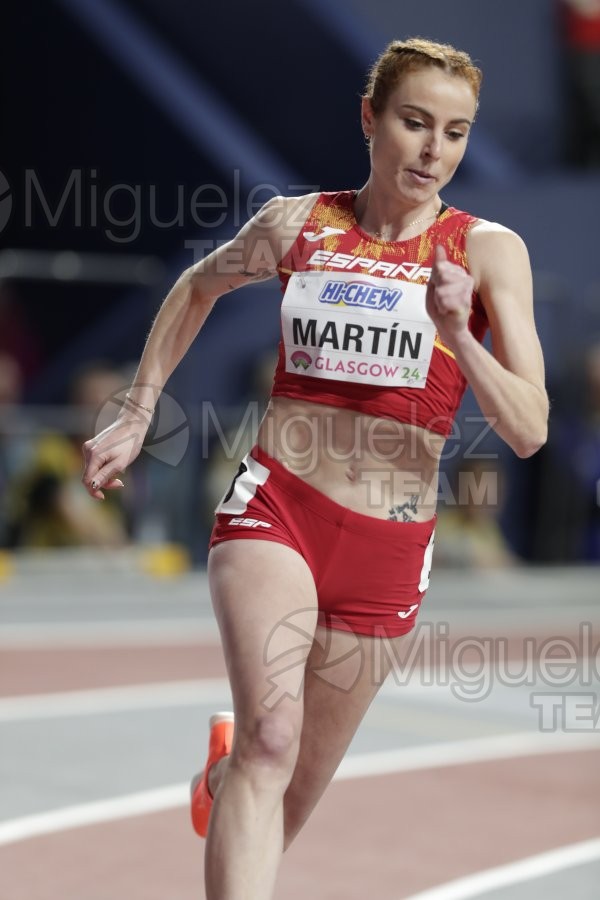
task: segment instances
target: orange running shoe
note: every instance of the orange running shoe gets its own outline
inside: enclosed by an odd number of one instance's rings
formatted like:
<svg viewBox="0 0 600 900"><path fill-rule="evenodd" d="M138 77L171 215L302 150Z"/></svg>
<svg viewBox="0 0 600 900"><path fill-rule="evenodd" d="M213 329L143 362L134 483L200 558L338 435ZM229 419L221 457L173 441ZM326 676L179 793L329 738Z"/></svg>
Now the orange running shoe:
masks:
<svg viewBox="0 0 600 900"><path fill-rule="evenodd" d="M209 724L210 728L208 756L204 770L198 781L192 784L191 809L192 824L196 833L202 837L206 837L210 812L212 807L213 799L208 787L208 774L211 767L222 758L230 753L233 739L234 725L234 716L232 712L221 712L211 715Z"/></svg>

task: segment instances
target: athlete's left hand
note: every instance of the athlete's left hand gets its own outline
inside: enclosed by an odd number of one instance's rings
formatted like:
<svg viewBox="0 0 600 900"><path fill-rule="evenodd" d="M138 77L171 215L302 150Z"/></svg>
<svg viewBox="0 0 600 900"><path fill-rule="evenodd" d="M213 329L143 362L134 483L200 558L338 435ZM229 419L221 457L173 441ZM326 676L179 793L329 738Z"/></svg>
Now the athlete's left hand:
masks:
<svg viewBox="0 0 600 900"><path fill-rule="evenodd" d="M463 268L448 261L444 247L437 245L430 279L427 286L426 297L426 311L436 326L439 335L444 344L452 348L453 343L461 333L466 332L471 308L474 280Z"/></svg>

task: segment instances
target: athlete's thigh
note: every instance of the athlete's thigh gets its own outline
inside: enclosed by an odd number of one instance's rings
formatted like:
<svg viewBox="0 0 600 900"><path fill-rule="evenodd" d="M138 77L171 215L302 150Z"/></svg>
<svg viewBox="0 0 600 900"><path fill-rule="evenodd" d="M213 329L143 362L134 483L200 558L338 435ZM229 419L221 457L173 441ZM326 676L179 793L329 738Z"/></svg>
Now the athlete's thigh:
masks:
<svg viewBox="0 0 600 900"><path fill-rule="evenodd" d="M304 559L288 546L270 541L246 539L227 541L214 546L209 553L208 572L212 602L219 627L233 698L237 729L243 728L247 718L249 724L262 714L276 710L287 710L301 716L304 669L312 643L317 618L317 597L312 573Z"/></svg>
<svg viewBox="0 0 600 900"><path fill-rule="evenodd" d="M285 796L286 842L290 842L306 820L331 780L368 708L390 671L394 659L400 657L399 649L401 642L408 639L408 635L384 640L333 629L328 630L318 627L307 667L304 694L304 712L299 755L292 780Z"/></svg>
<svg viewBox="0 0 600 900"><path fill-rule="evenodd" d="M304 694L305 715L302 735L303 753L307 758L310 754L315 761L322 760L324 775L329 768L332 775L342 758L364 715L389 672L390 664L389 646L383 653L381 640L356 633L318 627L307 665ZM327 740L321 740L320 735L324 735Z"/></svg>

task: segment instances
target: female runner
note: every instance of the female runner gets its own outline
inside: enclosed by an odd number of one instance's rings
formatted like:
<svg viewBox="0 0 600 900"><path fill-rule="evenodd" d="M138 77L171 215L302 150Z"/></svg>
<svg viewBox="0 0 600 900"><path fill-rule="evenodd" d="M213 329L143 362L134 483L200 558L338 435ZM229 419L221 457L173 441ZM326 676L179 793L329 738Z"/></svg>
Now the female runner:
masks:
<svg viewBox="0 0 600 900"><path fill-rule="evenodd" d="M213 717L208 763L192 794L195 829L207 834L205 871L207 900L266 900L272 896L280 856L304 824L331 779L388 669L390 654L380 652L382 640L393 649L413 627L428 584L434 531L439 459L467 382L487 420L520 458L533 454L546 440L548 408L542 356L534 324L530 265L523 241L509 229L447 206L440 197L463 157L477 108L481 74L466 53L423 39L391 42L373 66L362 102L362 128L370 149L370 175L361 189L270 200L230 242L181 274L157 315L127 399L115 423L84 445L84 483L93 498L122 485L119 477L141 448L140 417L149 425L158 394L196 336L217 299L242 285L279 275L283 290L281 344L271 399L255 444L217 510L208 563L210 589L224 649L235 711L235 735L230 714ZM489 326L492 352L480 343ZM327 661L339 661L329 675Z"/></svg>

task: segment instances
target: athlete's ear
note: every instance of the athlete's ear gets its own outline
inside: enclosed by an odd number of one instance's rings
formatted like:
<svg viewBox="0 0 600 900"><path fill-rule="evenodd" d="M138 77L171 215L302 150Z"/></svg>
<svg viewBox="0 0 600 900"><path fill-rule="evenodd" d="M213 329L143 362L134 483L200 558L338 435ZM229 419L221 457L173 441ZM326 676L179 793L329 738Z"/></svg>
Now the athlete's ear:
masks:
<svg viewBox="0 0 600 900"><path fill-rule="evenodd" d="M372 108L370 99L364 96L361 101L361 121L363 132L366 138L373 136L374 124L375 117Z"/></svg>

